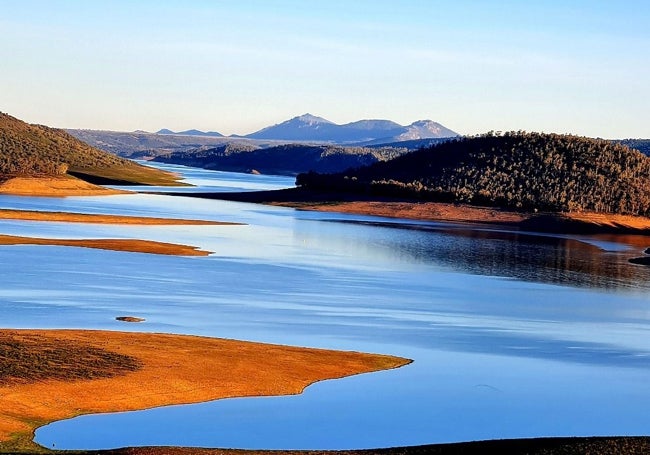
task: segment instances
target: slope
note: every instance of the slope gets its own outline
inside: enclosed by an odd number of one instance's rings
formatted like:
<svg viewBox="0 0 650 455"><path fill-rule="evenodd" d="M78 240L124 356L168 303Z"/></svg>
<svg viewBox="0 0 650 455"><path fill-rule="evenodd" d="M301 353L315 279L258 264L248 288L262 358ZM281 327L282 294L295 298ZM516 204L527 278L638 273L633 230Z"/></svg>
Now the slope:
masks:
<svg viewBox="0 0 650 455"><path fill-rule="evenodd" d="M163 185L175 185L177 179L172 174L145 167L94 148L73 137L64 131L40 125L30 125L7 114L0 113L0 180L6 180L13 177L54 177L75 176L92 183L113 183Z"/></svg>

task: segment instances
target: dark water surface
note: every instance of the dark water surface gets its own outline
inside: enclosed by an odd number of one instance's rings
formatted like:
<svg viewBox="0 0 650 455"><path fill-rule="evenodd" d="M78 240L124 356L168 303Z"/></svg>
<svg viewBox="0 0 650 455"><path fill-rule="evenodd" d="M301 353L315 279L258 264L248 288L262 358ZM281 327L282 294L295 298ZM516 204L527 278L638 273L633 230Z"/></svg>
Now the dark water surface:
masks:
<svg viewBox="0 0 650 455"><path fill-rule="evenodd" d="M319 347L389 353L414 359L414 363L401 369L314 384L301 396L228 400L120 414L85 416L39 428L36 441L63 449L88 449L140 445L178 445L254 448L356 448L514 437L648 434L650 397L650 269L626 262L643 249L594 237L556 236L488 230L477 227L303 211L239 203L157 195L122 195L108 197L63 199L0 197L0 207L198 218L246 222L248 226L99 226L63 223L0 221L0 233L50 237L133 237L195 245L216 253L206 258L171 257L64 247L0 246L0 310L5 328L83 328L183 333ZM293 179L191 170L187 174L205 188L257 189L290 186ZM133 326L114 321L114 317L127 314L147 318L145 323Z"/></svg>

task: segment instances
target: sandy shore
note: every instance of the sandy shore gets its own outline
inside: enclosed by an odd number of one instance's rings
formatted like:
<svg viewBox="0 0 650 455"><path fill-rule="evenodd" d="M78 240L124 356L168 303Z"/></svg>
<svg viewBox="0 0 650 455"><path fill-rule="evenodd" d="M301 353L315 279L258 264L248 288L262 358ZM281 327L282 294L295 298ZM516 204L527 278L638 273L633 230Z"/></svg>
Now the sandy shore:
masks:
<svg viewBox="0 0 650 455"><path fill-rule="evenodd" d="M410 362L406 359L381 355L304 348L200 337L162 334L64 330L20 330L2 329L0 333L0 452L39 449L31 441L35 428L53 421L84 414L134 410L183 403L194 403L230 397L263 396L299 394L309 385L317 381L400 367Z"/></svg>
<svg viewBox="0 0 650 455"><path fill-rule="evenodd" d="M144 253L165 255L186 256L207 256L213 252L201 250L193 246L160 242L147 240L133 239L54 239L5 235L0 234L0 245L35 245L79 247L117 251Z"/></svg>
<svg viewBox="0 0 650 455"><path fill-rule="evenodd" d="M634 216L592 213L532 213L460 204L388 199L379 199L375 197L338 193L327 193L315 192L299 188L290 189L233 193L167 193L168 195L237 201L290 207L303 210L357 214L430 221L439 221L499 226L541 232L584 234L633 234L650 235L650 218Z"/></svg>
<svg viewBox="0 0 650 455"><path fill-rule="evenodd" d="M99 214L89 214L66 212L32 211L26 210L20 210L0 209L0 219L24 220L29 221L70 222L80 223L101 224L136 225L243 225L243 223L225 222L201 220L145 217Z"/></svg>

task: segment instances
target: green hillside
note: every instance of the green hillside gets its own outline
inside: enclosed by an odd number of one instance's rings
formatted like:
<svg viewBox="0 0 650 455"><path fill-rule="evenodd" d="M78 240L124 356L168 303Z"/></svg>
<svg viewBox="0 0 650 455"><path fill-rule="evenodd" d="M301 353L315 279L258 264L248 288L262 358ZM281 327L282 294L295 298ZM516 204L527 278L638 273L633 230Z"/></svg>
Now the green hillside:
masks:
<svg viewBox="0 0 650 455"><path fill-rule="evenodd" d="M650 158L625 146L608 141L565 135L521 132L512 132L501 135L490 133L476 137L458 139L414 152L389 161L342 173L329 175L312 173L298 175L297 185L310 189L360 193L436 201L455 202L502 207L530 211L585 211L650 216Z"/></svg>
<svg viewBox="0 0 650 455"><path fill-rule="evenodd" d="M173 175L139 165L133 162L96 149L80 141L62 130L39 125L31 125L4 113L0 113L0 178L5 179L15 176L54 176L68 174L76 176L94 183L124 183L158 185L173 185L177 182Z"/></svg>

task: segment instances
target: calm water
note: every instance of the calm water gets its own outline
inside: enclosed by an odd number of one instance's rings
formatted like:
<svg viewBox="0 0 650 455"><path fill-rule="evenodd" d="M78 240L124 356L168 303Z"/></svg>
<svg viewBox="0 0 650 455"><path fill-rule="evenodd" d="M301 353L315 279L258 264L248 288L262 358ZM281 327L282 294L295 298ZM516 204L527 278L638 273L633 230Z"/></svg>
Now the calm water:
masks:
<svg viewBox="0 0 650 455"><path fill-rule="evenodd" d="M0 233L69 238L132 237L191 244L216 253L206 258L171 257L64 247L0 246L0 313L6 328L83 328L184 333L309 346L388 353L415 359L413 364L401 369L314 384L301 396L225 400L189 406L175 406L131 413L85 416L47 426L37 431L37 443L64 449L89 449L139 445L180 445L253 448L360 448L495 438L580 435L649 434L650 376L650 269L626 263L641 251L604 239L502 232L467 226L309 212L247 204L144 194L91 198L44 199L0 196L0 207L197 218L246 222L246 226L125 227L33 222L0 221ZM294 179L174 168L202 187L250 190L291 186ZM114 317L127 314L147 318L142 325L116 323Z"/></svg>

